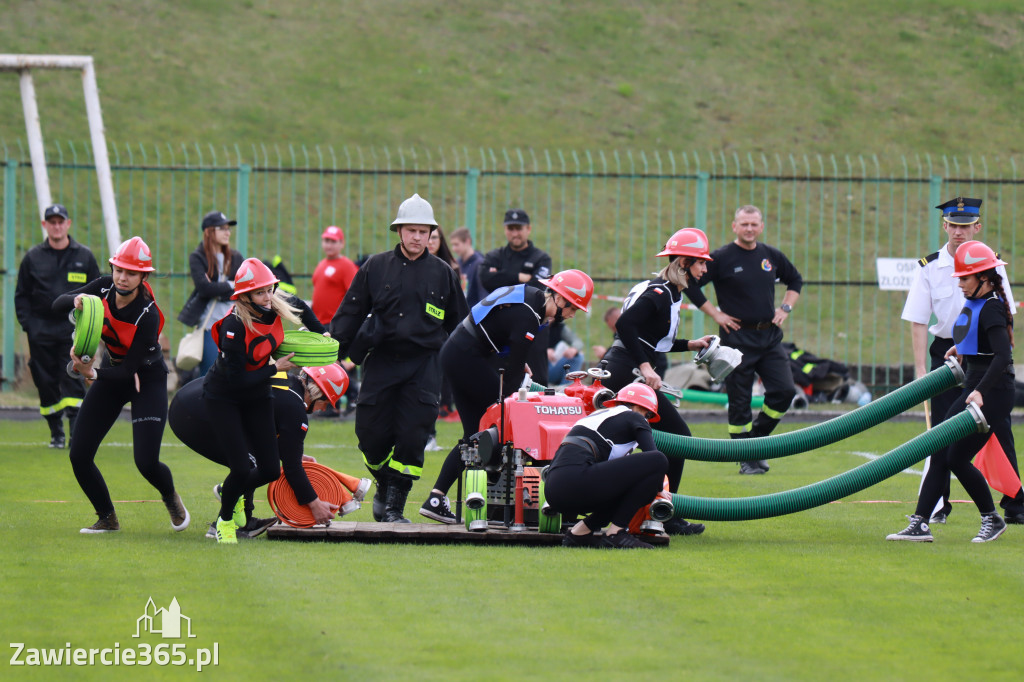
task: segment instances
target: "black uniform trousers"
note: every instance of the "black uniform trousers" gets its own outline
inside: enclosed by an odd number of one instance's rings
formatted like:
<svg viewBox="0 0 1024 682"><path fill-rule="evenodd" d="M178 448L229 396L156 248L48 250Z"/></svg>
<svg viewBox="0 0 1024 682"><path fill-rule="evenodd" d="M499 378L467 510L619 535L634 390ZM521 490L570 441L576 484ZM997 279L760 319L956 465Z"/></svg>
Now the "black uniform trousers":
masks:
<svg viewBox="0 0 1024 682"><path fill-rule="evenodd" d="M29 369L40 398L40 414L50 422L52 431L59 431L61 416L65 411L72 423L86 393L84 381L81 377L72 378L65 369L70 359L71 342L70 338L65 342L50 341L44 342L29 340Z"/></svg>
<svg viewBox="0 0 1024 682"><path fill-rule="evenodd" d="M948 412L956 399L961 395L961 387L955 386L937 395L930 399L931 423L933 427L945 420ZM930 367L932 371L942 366L945 361L945 354L953 345L952 339L935 337L929 347ZM949 500L950 494L950 481L948 469L942 497L942 514L950 515L952 508ZM942 454L942 450L931 455L925 462L925 476L931 466L931 457Z"/></svg>
<svg viewBox="0 0 1024 682"><path fill-rule="evenodd" d="M102 516L114 510L106 484L95 462L97 451L103 439L115 422L125 404L131 403L134 461L142 476L161 493L162 498L168 498L175 492L172 475L168 467L159 461L160 448L167 415L166 373L161 363L159 371L140 372L140 390L136 392L133 377L126 380L98 380L91 387L82 404L75 432L71 441L69 456L76 479L92 504L97 514Z"/></svg>
<svg viewBox="0 0 1024 682"><path fill-rule="evenodd" d="M734 437L742 437L747 433L753 437L768 436L774 429L783 415L791 405L796 392L789 360L781 346L783 334L779 327L773 325L765 330L741 329L722 335L722 344L739 350L744 354L741 363L724 381L728 397L728 420L730 435ZM764 405L756 420L752 424L751 397L756 372L765 387Z"/></svg>
<svg viewBox="0 0 1024 682"><path fill-rule="evenodd" d="M421 477L424 460L424 448L438 416L441 376L439 354L435 351L412 357L373 350L363 363L363 378L356 410L355 431L365 464L379 482L381 477L400 476L411 481Z"/></svg>
<svg viewBox="0 0 1024 682"><path fill-rule="evenodd" d="M605 358L608 362L605 368L612 374L608 379L601 381L603 385L616 392L624 386L639 380L633 373L636 366L629 354L624 348L614 346L607 351ZM686 436L692 436L691 431L677 409L661 392L657 390L659 420L651 425L652 429L668 433ZM668 462L668 470L669 490L674 493L678 491L686 460L678 457L671 457Z"/></svg>
<svg viewBox="0 0 1024 682"><path fill-rule="evenodd" d="M226 457L230 470L222 485L220 518L226 520L231 519L237 502L247 490L253 490L276 479L280 473L280 469L273 397L267 396L245 401L232 401L205 397L205 406L210 420L219 427L215 430L220 448Z"/></svg>
<svg viewBox="0 0 1024 682"><path fill-rule="evenodd" d="M584 461L588 453L580 445L564 444L558 449L571 448L578 450L573 462L550 470L545 480L545 498L553 508L570 516L589 513L582 521L593 533L612 523L626 529L638 509L650 503L661 490L670 461L661 451L641 452L602 462Z"/></svg>
<svg viewBox="0 0 1024 682"><path fill-rule="evenodd" d="M1005 440L1006 425L1014 403L1015 391L1013 376L1007 373L993 388L983 395L984 404L981 410L986 420L992 428L992 433L974 433L954 443L940 453L933 454L932 459L921 489L915 513L927 519L939 500L952 472L967 492L982 514L990 513L995 509L988 483L979 470L973 465L972 460L994 432L1012 464L1017 470L1015 453L1012 448L1007 449ZM965 409L967 396L975 389L985 371L969 371L965 385L944 419L949 419Z"/></svg>

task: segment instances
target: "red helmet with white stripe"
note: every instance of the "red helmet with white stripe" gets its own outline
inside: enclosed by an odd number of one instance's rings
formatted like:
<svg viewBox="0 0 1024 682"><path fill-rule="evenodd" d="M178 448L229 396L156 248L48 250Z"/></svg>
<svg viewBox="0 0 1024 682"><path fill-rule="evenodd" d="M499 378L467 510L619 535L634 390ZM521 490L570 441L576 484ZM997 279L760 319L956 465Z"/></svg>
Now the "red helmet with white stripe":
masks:
<svg viewBox="0 0 1024 682"><path fill-rule="evenodd" d="M134 236L120 244L115 254L107 261L112 265L128 270L138 272L155 272L152 262L151 251L147 244L139 236Z"/></svg>
<svg viewBox="0 0 1024 682"><path fill-rule="evenodd" d="M614 398L604 402L604 406L608 407L622 404L639 406L645 409L652 415L647 419L651 423L657 423L660 419L658 412L658 398L656 392L648 385L641 383L631 383L620 389Z"/></svg>
<svg viewBox="0 0 1024 682"><path fill-rule="evenodd" d="M992 249L982 242L973 240L965 242L958 247L955 253L953 277L963 277L989 270L1006 263L999 258Z"/></svg>
<svg viewBox="0 0 1024 682"><path fill-rule="evenodd" d="M303 367L302 371L310 377L333 407L337 405L339 399L347 391L349 384L349 377L343 368L335 362L329 365L318 367Z"/></svg>
<svg viewBox="0 0 1024 682"><path fill-rule="evenodd" d="M590 276L576 268L557 273L549 279L539 278L538 282L564 297L570 304L586 313L590 313L590 304L594 289L594 283Z"/></svg>
<svg viewBox="0 0 1024 682"><path fill-rule="evenodd" d="M695 228L682 228L673 234L667 242L664 250L657 254L657 256L676 256L691 257L711 261L708 238L702 230Z"/></svg>
<svg viewBox="0 0 1024 682"><path fill-rule="evenodd" d="M249 258L243 261L235 275L234 284L234 292L230 298L236 300L240 294L256 290L279 282L279 280L267 266L260 260L256 258Z"/></svg>

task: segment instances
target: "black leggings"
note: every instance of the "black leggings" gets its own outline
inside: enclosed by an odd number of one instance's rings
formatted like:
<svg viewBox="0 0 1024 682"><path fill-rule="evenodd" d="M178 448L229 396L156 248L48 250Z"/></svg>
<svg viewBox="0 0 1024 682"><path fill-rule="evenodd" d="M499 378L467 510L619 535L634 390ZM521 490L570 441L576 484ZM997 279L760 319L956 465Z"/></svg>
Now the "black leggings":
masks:
<svg viewBox="0 0 1024 682"><path fill-rule="evenodd" d="M162 498L168 498L174 494L174 484L170 469L159 461L160 448L167 415L167 394L165 373L161 372L140 374L140 390L136 394L133 377L127 381L99 380L92 385L83 401L75 431L72 438L69 456L76 479L99 515L104 515L114 510L107 486L95 462L97 451L103 439L117 419L124 405L131 403L134 461L142 476L160 492Z"/></svg>
<svg viewBox="0 0 1024 682"><path fill-rule="evenodd" d="M220 518L226 520L231 518L237 501L246 490L253 490L274 480L280 475L280 469L274 413L273 398L268 397L239 403L206 397L205 402L209 418L218 427L215 431L220 448L226 456L230 471L222 484Z"/></svg>
<svg viewBox="0 0 1024 682"><path fill-rule="evenodd" d="M602 382L604 386L616 392L628 384L641 380L632 373L636 367L625 351L617 347L609 350L605 357L609 360L606 368L612 376ZM688 436L693 435L677 409L663 393L657 391L659 421L651 424L652 429L667 433ZM669 490L674 493L678 491L685 464L684 458L672 457L668 461Z"/></svg>
<svg viewBox="0 0 1024 682"><path fill-rule="evenodd" d="M948 484L950 471L954 474L976 505L980 513L985 514L996 511L988 482L971 461L994 433L1005 448L1008 440L999 433L1007 427L1009 414L1013 406L1015 389L1012 380L1006 380L983 395L984 403L981 411L992 428L992 432L974 433L952 444L943 452L934 454L922 485L915 513L928 519ZM965 409L965 400L978 382L971 382L969 375L967 384L945 417L949 419ZM1011 463L1015 462L1015 457L1010 456ZM1012 439L1009 443L1012 451Z"/></svg>
<svg viewBox="0 0 1024 682"><path fill-rule="evenodd" d="M662 488L670 460L660 451L646 451L598 463L584 461L559 466L548 473L545 484L545 499L557 510L570 515L590 513L583 521L593 533L611 523L625 529L639 508L653 501ZM564 445L559 448L577 448L581 461L587 454L580 446Z"/></svg>

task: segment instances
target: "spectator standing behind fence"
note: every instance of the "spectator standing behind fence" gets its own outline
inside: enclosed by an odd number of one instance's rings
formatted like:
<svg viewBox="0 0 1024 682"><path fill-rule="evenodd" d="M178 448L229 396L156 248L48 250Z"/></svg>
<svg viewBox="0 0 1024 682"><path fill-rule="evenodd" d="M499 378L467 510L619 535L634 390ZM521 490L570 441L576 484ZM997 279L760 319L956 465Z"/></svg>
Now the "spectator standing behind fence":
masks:
<svg viewBox="0 0 1024 682"><path fill-rule="evenodd" d="M427 437L437 417L441 378L439 351L451 332L468 313L459 280L449 265L426 252L429 235L437 226L431 205L416 193L401 204L390 229L398 233L399 241L393 250L373 255L361 266L331 325L332 334L340 342L339 357L351 355L353 360L362 363L363 381L356 410L355 431L364 461L377 482L373 513L376 520L407 523L403 509L414 481L421 476Z"/></svg>
<svg viewBox="0 0 1024 682"><path fill-rule="evenodd" d="M485 295L478 277L478 268L483 260L483 256L473 248L471 235L468 229L464 227L460 227L452 232L450 236L450 246L453 253L458 259L458 263L464 283L467 303L470 308L480 301Z"/></svg>
<svg viewBox="0 0 1024 682"><path fill-rule="evenodd" d="M528 214L520 209L512 209L505 212L504 225L507 244L488 253L478 268L479 280L486 295L500 287L524 284L540 289L545 289L539 280L549 278L552 273L552 260L548 254L535 246L529 238L532 230ZM548 364L547 360L548 328L543 326L538 332L527 359L535 382L546 385L548 381Z"/></svg>
<svg viewBox="0 0 1024 682"><path fill-rule="evenodd" d="M980 211L982 199L957 197L936 207L942 212L942 228L948 238L947 242L940 250L921 258L913 279L901 318L910 322L916 377L922 377L928 371L942 366L947 352L953 345L954 324L964 305L965 299L953 276L955 254L958 247L975 236L981 230ZM930 428L942 422L950 408L961 393L960 387L954 387L932 398ZM952 509L949 499L950 486L948 471L943 488L942 498L929 516L930 523L945 523ZM1000 265L995 269L1001 280L1001 289L1012 313L1017 312L1004 266ZM1004 497L1000 505L1008 510L1007 520L1012 523L1024 523L1024 508L1012 510L1012 500ZM925 475L929 470L932 462L930 457L925 460ZM1004 449L1013 451L1012 433L1007 430L1011 442ZM934 338L931 344L926 343L929 332ZM934 325L928 326L934 313L936 320ZM926 356L931 359L926 368Z"/></svg>
<svg viewBox="0 0 1024 682"><path fill-rule="evenodd" d="M732 228L737 238L731 243L714 251L706 273L687 290L688 296L720 326L721 344L739 349L743 354L742 362L725 380L728 399L728 430L731 438L762 437L770 434L790 407L796 391L788 358L781 347L783 336L782 328L799 297L803 282L799 271L780 250L758 241L765 227L762 210L750 204L736 209ZM756 420L752 421L751 399L756 372L765 388L764 404ZM766 460L752 460L741 463L740 474L764 474L770 469ZM705 299L699 289L709 283L714 285L718 307ZM775 307L775 283L778 279L787 288L779 307Z"/></svg>
<svg viewBox="0 0 1024 682"><path fill-rule="evenodd" d="M1005 264L989 247L979 241L965 241L955 252L953 277L957 278L966 301L953 326L954 345L947 351L946 356L956 356L965 365L966 377L960 395L951 405L945 419L951 418L971 404L980 410L991 429L991 433L973 433L952 444L941 453L935 454L920 490L916 510L905 530L887 536L887 540L929 542L934 540L927 521L940 499L951 470L975 503L981 515L981 527L971 542L980 543L994 540L1006 530L1006 523L996 510L986 478L972 462L977 454L980 465L983 449L990 465L1005 464L1006 460L1016 468L1016 458L1012 447L1006 448L1010 414L1014 403L1015 392L1012 359L1013 335L1013 319L1009 304L1002 294L1002 278L995 269ZM1018 474L1012 484L1018 500L1024 502Z"/></svg>
<svg viewBox="0 0 1024 682"><path fill-rule="evenodd" d="M321 235L321 245L324 257L317 265L312 276L313 291L311 308L321 324L328 325L340 306L358 269L354 262L342 255L345 245L345 236L343 230L336 226L328 226Z"/></svg>
<svg viewBox="0 0 1024 682"><path fill-rule="evenodd" d="M216 322L226 316L232 306L230 299L234 292L233 279L243 260L242 254L230 246L231 227L237 225L237 221L228 219L222 211L212 211L204 216L201 225L202 241L189 256L189 268L194 287L193 291L180 312L177 319L187 326L195 327L205 322L203 357L198 369L198 376L204 376L217 359L218 350L210 331Z"/></svg>
<svg viewBox="0 0 1024 682"><path fill-rule="evenodd" d="M57 297L100 277L96 260L88 248L69 237L71 223L67 209L59 203L45 208L42 225L47 235L45 240L29 249L19 267L14 299L17 319L28 336L30 372L39 395L41 415L48 421L51 437L50 448L65 448L65 436L62 415L67 414L69 425L68 433L72 436L79 408L85 393L85 383L80 377L71 378L65 370L72 343L73 325L65 312L54 312L51 306Z"/></svg>

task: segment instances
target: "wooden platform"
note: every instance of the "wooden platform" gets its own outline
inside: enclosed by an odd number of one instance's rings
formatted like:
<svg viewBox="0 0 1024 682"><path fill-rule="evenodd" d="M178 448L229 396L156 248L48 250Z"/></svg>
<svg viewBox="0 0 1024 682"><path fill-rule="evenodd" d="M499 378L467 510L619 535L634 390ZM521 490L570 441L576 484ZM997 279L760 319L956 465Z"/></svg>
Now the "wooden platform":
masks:
<svg viewBox="0 0 1024 682"><path fill-rule="evenodd" d="M485 532L469 532L463 524L451 525L420 523L403 524L387 523L334 521L330 527L295 528L279 523L268 529L267 536L272 540L380 543L457 544L496 545L561 546L562 534L541 533L534 529L517 532L510 531L501 525L493 525ZM654 545L668 545L668 536L644 538Z"/></svg>

